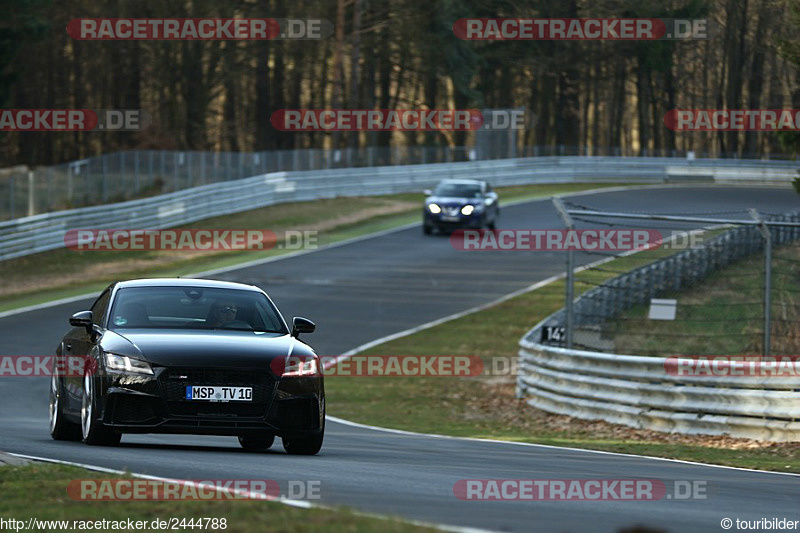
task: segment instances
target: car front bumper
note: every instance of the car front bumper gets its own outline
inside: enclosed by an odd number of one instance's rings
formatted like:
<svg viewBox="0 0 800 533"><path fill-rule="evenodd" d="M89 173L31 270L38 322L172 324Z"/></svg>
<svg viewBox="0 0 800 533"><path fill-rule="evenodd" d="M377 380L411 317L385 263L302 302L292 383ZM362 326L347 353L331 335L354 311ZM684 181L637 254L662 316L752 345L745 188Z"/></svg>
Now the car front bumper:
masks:
<svg viewBox="0 0 800 533"><path fill-rule="evenodd" d="M238 435L267 432L282 437L295 437L318 433L323 426L324 406L324 386L322 377L294 377L277 379L267 371L240 371L237 379L232 379L234 372L227 372L228 380L204 369L196 374L190 369L169 369L158 368L153 376L108 375L102 379L104 395L102 421L107 427L116 429L124 433L170 433L216 435ZM253 386L253 402L210 402L185 399L185 390L188 385Z"/></svg>
<svg viewBox="0 0 800 533"><path fill-rule="evenodd" d="M456 215L445 215L441 213L435 214L425 211L424 214L424 223L429 226L440 228L481 228L484 222L484 212L474 212L470 215L464 215L460 213Z"/></svg>

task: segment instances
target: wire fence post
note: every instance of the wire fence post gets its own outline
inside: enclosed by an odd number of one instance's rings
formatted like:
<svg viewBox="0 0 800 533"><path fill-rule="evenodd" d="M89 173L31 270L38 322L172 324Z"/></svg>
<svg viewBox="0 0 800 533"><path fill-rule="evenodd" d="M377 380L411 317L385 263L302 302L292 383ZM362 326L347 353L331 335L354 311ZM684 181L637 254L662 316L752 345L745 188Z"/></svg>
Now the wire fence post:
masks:
<svg viewBox="0 0 800 533"><path fill-rule="evenodd" d="M134 152L134 162L135 184L135 195L141 194L140 175L140 167L139 169L140 162L139 160L140 152L138 150Z"/></svg>
<svg viewBox="0 0 800 533"><path fill-rule="evenodd" d="M12 175L9 179L9 201L10 199L9 205L10 219L15 219L15 207L14 203L15 197L15 180Z"/></svg>
<svg viewBox="0 0 800 533"><path fill-rule="evenodd" d="M126 181L125 158L125 152L120 150L119 163L119 176L116 181L119 185L117 188L118 194L120 198L124 198L126 194Z"/></svg>
<svg viewBox="0 0 800 533"><path fill-rule="evenodd" d="M104 203L108 201L107 182L107 155L101 156L102 180L102 199ZM87 205L90 201L87 197Z"/></svg>
<svg viewBox="0 0 800 533"><path fill-rule="evenodd" d="M574 253L570 247L567 251L567 268L565 306L566 313L565 336L565 345L567 349L571 349L573 345L574 305ZM556 197L552 201L559 215L562 219L567 227L568 231L574 230L574 223L565 206L560 198Z"/></svg>
<svg viewBox="0 0 800 533"><path fill-rule="evenodd" d="M27 216L33 216L35 213L35 188L34 173L31 169L28 172L28 205Z"/></svg>
<svg viewBox="0 0 800 533"><path fill-rule="evenodd" d="M758 228L765 241L765 261L764 296L764 325L763 348L763 356L769 356L771 349L771 276L772 252L772 241L770 229L764 222L756 209L747 209L751 215L759 224Z"/></svg>
<svg viewBox="0 0 800 533"><path fill-rule="evenodd" d="M178 164L179 158L179 152L175 152L173 160L173 186L175 191L180 190L178 170L179 162Z"/></svg>

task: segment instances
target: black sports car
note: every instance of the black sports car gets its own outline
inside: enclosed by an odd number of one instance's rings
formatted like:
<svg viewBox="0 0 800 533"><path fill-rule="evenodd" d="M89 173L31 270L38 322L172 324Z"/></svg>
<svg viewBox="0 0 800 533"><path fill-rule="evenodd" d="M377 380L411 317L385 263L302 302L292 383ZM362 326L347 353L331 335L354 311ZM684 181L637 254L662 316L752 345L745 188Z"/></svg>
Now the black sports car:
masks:
<svg viewBox="0 0 800 533"><path fill-rule="evenodd" d="M498 196L489 183L481 180L451 179L440 182L434 191L425 191L426 197L423 209L423 232L427 235L431 234L434 229L444 230L462 228L482 228L495 229L497 218L500 212Z"/></svg>
<svg viewBox="0 0 800 533"><path fill-rule="evenodd" d="M294 317L291 331L267 294L257 287L235 283L192 279L148 279L116 282L103 291L88 311L77 312L69 319L73 328L64 337L57 351L61 369L67 367L64 360L86 357L82 372L64 372L52 378L50 396L50 432L55 440L84 440L87 444L117 445L123 433L175 433L237 436L243 448L254 451L268 449L279 435L288 454L314 455L320 450L324 436L325 410L324 382L313 349L299 340L299 334L314 332L315 324L302 317Z"/></svg>

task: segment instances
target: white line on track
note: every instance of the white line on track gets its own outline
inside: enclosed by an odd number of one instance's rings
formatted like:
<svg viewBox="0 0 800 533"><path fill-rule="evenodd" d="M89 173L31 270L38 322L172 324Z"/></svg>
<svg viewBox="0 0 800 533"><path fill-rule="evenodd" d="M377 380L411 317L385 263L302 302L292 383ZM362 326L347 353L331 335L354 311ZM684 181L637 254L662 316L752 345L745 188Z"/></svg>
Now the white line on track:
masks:
<svg viewBox="0 0 800 533"><path fill-rule="evenodd" d="M129 475L136 478L154 481L177 483L199 488L202 482L198 482L191 480L186 480L134 473L88 464L15 453L9 453L9 455L30 460L72 466L82 468L87 470L119 475ZM482 533L491 532L491 530L445 525L413 520L403 520L403 522L418 526L456 533ZM337 511L336 507L313 503L303 500L295 500L281 497L270 500L264 500L280 503L288 506L307 509L313 508L330 511ZM254 500L263 500L263 495L247 491L233 490L237 495ZM358 516L387 520L391 520L392 518L377 514L350 510ZM205 487L218 491L227 490L221 487Z"/></svg>
<svg viewBox="0 0 800 533"><path fill-rule="evenodd" d="M560 446L502 440L432 434L415 432L369 425L350 421L327 415L325 419L345 425L353 427L403 435L475 442L493 443L519 446L543 448L555 450L564 450L625 457L662 461L697 466L741 471L751 473L758 473L800 477L800 474L752 469L696 462L684 460L649 456L634 454Z"/></svg>

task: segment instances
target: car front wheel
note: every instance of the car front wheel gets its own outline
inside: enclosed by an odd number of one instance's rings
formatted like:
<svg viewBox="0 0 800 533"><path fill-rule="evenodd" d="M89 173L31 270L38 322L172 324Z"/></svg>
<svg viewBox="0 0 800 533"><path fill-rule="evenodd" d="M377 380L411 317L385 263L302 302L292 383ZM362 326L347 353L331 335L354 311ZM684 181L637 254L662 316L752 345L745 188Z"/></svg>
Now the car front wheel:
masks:
<svg viewBox="0 0 800 533"><path fill-rule="evenodd" d="M323 442L325 425L323 416L323 424L320 432L316 435L310 437L296 438L283 438L282 440L284 449L288 454L295 455L315 455L320 451Z"/></svg>
<svg viewBox="0 0 800 533"><path fill-rule="evenodd" d="M51 378L49 405L50 435L55 440L59 440L76 441L81 440L81 426L71 421L67 420L63 412L63 387L60 378L54 374Z"/></svg>
<svg viewBox="0 0 800 533"><path fill-rule="evenodd" d="M97 417L99 413L97 408L98 404L94 380L88 372L84 377L84 383L81 410L81 424L83 441L90 445L113 446L118 445L121 439L121 433L109 429L103 426Z"/></svg>

